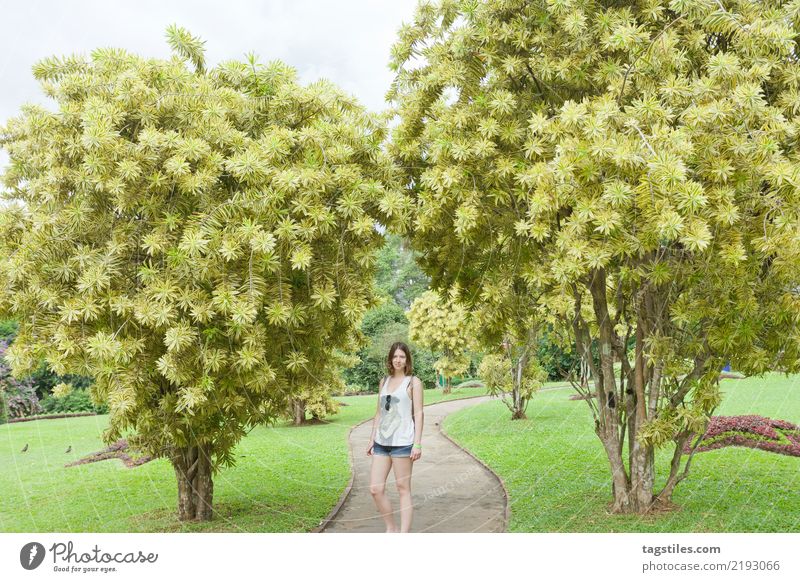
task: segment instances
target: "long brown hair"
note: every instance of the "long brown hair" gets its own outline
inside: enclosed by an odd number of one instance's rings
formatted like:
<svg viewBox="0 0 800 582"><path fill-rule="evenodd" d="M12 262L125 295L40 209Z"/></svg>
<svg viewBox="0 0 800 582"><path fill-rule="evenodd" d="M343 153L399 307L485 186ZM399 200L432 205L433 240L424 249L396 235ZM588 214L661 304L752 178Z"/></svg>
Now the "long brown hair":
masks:
<svg viewBox="0 0 800 582"><path fill-rule="evenodd" d="M405 353L406 357L405 369L404 370L405 375L412 375L413 370L412 357L409 347L404 342L396 342L392 344L387 357L387 370L390 377L394 372L394 368L392 362L393 356L396 350L400 349Z"/></svg>

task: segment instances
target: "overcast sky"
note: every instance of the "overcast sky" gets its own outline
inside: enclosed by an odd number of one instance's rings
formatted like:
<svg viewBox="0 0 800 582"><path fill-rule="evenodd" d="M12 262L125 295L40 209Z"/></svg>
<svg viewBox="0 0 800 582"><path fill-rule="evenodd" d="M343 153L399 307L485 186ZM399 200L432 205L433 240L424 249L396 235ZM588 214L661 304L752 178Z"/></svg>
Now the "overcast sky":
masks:
<svg viewBox="0 0 800 582"><path fill-rule="evenodd" d="M170 52L163 33L169 24L176 23L206 41L206 59L210 66L229 59L242 59L247 52L255 52L262 62L279 59L295 67L304 83L325 77L359 98L364 105L376 112L383 107L383 99L391 81L391 74L387 67L390 48L400 24L411 19L417 0L159 0L60 0L7 0L2 3L3 33L0 37L0 123L16 114L22 104L28 102L47 103L31 73L32 64L47 56L77 53L89 54L96 47L115 46L149 57L168 57ZM0 168L8 161L5 152L0 152Z"/></svg>

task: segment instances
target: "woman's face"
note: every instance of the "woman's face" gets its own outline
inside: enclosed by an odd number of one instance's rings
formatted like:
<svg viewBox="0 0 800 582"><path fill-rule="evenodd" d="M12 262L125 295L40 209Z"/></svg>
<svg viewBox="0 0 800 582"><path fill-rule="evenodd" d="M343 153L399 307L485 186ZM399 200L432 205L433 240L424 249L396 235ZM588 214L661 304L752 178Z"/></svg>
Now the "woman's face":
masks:
<svg viewBox="0 0 800 582"><path fill-rule="evenodd" d="M405 371L406 362L407 358L405 352L399 348L395 350L392 359L392 363L396 371Z"/></svg>

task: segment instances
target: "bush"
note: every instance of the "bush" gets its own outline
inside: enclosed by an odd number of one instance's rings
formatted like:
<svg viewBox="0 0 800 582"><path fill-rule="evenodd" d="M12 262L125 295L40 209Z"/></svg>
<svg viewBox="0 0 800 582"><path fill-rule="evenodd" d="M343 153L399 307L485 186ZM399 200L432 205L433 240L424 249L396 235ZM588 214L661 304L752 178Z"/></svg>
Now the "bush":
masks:
<svg viewBox="0 0 800 582"><path fill-rule="evenodd" d="M65 396L60 398L55 397L51 394L46 396L41 402L41 408L42 412L48 414L59 413L82 412L94 412L98 414L108 414L108 407L105 405L98 406L93 403L89 394L85 389L75 389Z"/></svg>
<svg viewBox="0 0 800 582"><path fill-rule="evenodd" d="M0 341L5 341L8 345L12 342L17 333L18 325L16 321L12 320L0 320Z"/></svg>
<svg viewBox="0 0 800 582"><path fill-rule="evenodd" d="M15 382L6 384L4 391L4 411L3 416L8 419L20 418L35 415L40 413L42 409L34 387L30 382Z"/></svg>

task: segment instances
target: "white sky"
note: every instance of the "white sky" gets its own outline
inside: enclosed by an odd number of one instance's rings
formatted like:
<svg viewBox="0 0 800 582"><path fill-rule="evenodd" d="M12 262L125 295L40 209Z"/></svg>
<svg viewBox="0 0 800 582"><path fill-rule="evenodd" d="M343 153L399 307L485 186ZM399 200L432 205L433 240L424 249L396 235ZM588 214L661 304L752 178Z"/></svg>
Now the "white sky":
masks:
<svg viewBox="0 0 800 582"><path fill-rule="evenodd" d="M255 52L263 63L277 58L295 67L304 84L324 77L357 96L366 107L378 112L384 105L384 96L393 77L387 66L390 48L400 25L412 17L417 0L192 0L60 0L3 0L2 5L3 32L0 39L0 123L15 115L22 104L28 102L47 103L31 73L31 66L43 57L76 53L89 54L93 48L115 46L148 57L167 57L171 54L164 35L167 25L175 23L206 41L206 59L209 67L227 59L243 59L247 52ZM0 169L7 163L5 152L0 151Z"/></svg>

